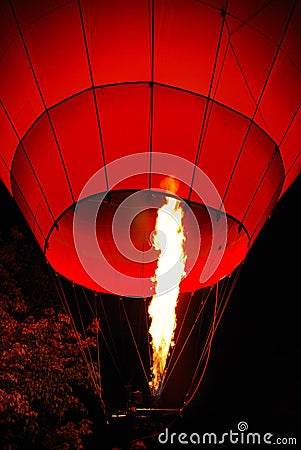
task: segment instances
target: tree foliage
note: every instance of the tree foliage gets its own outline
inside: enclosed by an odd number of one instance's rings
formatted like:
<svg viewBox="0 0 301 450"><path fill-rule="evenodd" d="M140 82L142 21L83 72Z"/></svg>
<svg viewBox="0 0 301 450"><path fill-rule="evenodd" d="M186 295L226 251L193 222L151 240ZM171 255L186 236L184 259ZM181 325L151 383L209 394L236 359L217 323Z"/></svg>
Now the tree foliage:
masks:
<svg viewBox="0 0 301 450"><path fill-rule="evenodd" d="M92 389L89 383L88 370L82 359L79 347L79 340L83 347L87 348L95 345L93 335L84 340L72 327L69 316L64 312L47 273L46 265L35 249L17 228L12 228L0 237L0 425L1 442L3 447L9 449L29 448L46 449L84 449L84 437L92 433L92 423L89 419L85 399L85 395L91 395Z"/></svg>

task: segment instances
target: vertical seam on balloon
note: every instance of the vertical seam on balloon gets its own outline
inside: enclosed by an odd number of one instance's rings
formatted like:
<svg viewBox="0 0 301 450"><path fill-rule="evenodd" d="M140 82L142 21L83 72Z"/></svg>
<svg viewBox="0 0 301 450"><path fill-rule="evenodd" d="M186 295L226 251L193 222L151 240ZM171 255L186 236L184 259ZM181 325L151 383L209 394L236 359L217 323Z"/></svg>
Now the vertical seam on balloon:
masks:
<svg viewBox="0 0 301 450"><path fill-rule="evenodd" d="M216 98L217 91L221 78L223 70L226 60L227 55L230 44L230 35L229 35L227 45L222 61L221 66L217 79L216 85L211 99L215 101L215 96ZM227 26L228 34L229 34L229 30ZM226 27L227 25L227 20L226 22Z"/></svg>
<svg viewBox="0 0 301 450"><path fill-rule="evenodd" d="M18 30L22 43L23 47L29 63L30 68L36 84L37 89L47 117L57 148L61 162L68 186L73 203L74 201L74 197L73 193L72 188L68 174L64 161L60 147L49 112L40 86L33 65L21 28L14 9L11 0L9 0L10 7L12 11Z"/></svg>
<svg viewBox="0 0 301 450"><path fill-rule="evenodd" d="M12 171L10 171L9 167L4 159L0 153L0 157L6 167L9 172L10 176L10 182L12 191L14 190L12 180L13 180L24 201L38 228L44 240L45 240L45 236L42 230L37 221L36 216L33 212L22 191L15 177L13 176Z"/></svg>
<svg viewBox="0 0 301 450"><path fill-rule="evenodd" d="M173 356L175 353L175 349L176 349L181 336L185 321L188 314L188 311L190 308L195 291L190 292L190 293L188 305L186 307L184 315L181 321L180 327L177 332L175 336L175 338L173 346L170 351L170 356L167 363L166 368L166 374L169 373L169 368L173 366L172 361L173 360ZM164 386L163 384L162 391L164 390Z"/></svg>
<svg viewBox="0 0 301 450"><path fill-rule="evenodd" d="M86 348L86 353L87 361L89 362L89 366L91 371L90 373L95 380L98 380L97 384L99 388L99 392L101 392L102 391L101 386L101 381L100 372L96 372L95 365L93 364L93 360L90 347L89 348L89 344ZM72 286L73 296L78 314L79 319L80 321L80 325L82 330L81 334L83 337L84 341L87 341L87 336L84 324L83 317L79 304L79 301L78 296L76 291L76 287L72 281ZM77 329L79 329L79 323L77 323ZM99 347L98 350L99 352Z"/></svg>
<svg viewBox="0 0 301 450"><path fill-rule="evenodd" d="M120 302L122 306L123 313L126 320L127 325L130 332L131 337L141 366L141 368L147 384L148 386L148 376L146 370L140 351L134 334L126 309L124 305L124 302L122 297L120 297Z"/></svg>
<svg viewBox="0 0 301 450"><path fill-rule="evenodd" d="M224 203L231 183L236 169L247 140L253 124L260 105L262 99L269 81L271 75L281 48L281 46L286 35L287 31L295 10L298 0L295 0L293 7L291 11L283 32L272 62L270 67L264 84L259 97L252 116L247 130L237 157L232 171L226 187L222 201Z"/></svg>
<svg viewBox="0 0 301 450"><path fill-rule="evenodd" d="M262 184L276 156L277 154L279 157L279 152L277 147L276 147L271 158L263 172L263 173L261 176L260 182L257 184L256 182L256 186L257 186L253 195L243 216L241 220L241 223L244 223L244 221L249 211ZM284 175L282 181L283 184L284 179Z"/></svg>
<svg viewBox="0 0 301 450"><path fill-rule="evenodd" d="M283 180L279 183L271 199L257 223L251 235L251 243L252 241L254 236L257 232L258 227L259 229L260 232L260 225L263 219L271 209L276 202L279 197L280 193L281 193L281 189L283 185Z"/></svg>
<svg viewBox="0 0 301 450"><path fill-rule="evenodd" d="M190 201L192 193L195 175L196 173L196 167L198 163L201 152L201 149L205 135L206 128L205 127L207 121L207 117L210 103L211 103L211 98L210 98L213 86L219 54L221 46L222 39L223 33L225 26L227 9L228 5L228 0L226 0L225 10L223 10L223 17L218 39L212 71L208 94L206 97L206 102L205 109L200 132L198 143L196 156L192 176L191 183L188 196L188 201Z"/></svg>
<svg viewBox="0 0 301 450"><path fill-rule="evenodd" d="M252 92L251 88L247 80L247 78L243 70L237 55L235 51L234 47L231 41L230 31L228 27L229 37L229 44L231 48L241 74L246 85L250 95L255 105L256 105L256 101L255 97ZM268 125L266 123L262 114L259 109L259 114L266 128L269 129Z"/></svg>
<svg viewBox="0 0 301 450"><path fill-rule="evenodd" d="M26 205L34 221L34 222L39 230L45 242L45 237L44 233L41 228L36 218L36 216L37 212L35 215L24 195L17 181L14 176L10 172L11 178L11 186L13 191L13 186L12 181L14 182ZM15 197L14 198L16 201Z"/></svg>
<svg viewBox="0 0 301 450"><path fill-rule="evenodd" d="M86 54L89 73L92 88L94 105L95 109L99 137L103 162L104 171L107 191L109 191L109 183L107 170L106 166L106 162L104 146L102 130L99 110L97 100L96 91L93 74L91 61L89 52L87 39L82 11L81 4L80 0L77 1L80 19L83 38Z"/></svg>
<svg viewBox="0 0 301 450"><path fill-rule="evenodd" d="M217 79L213 93L211 96L208 109L209 111L205 120L204 131L198 160L197 164L200 165L200 160L201 152L203 149L203 147L206 135L208 129L213 108L215 104L218 104L215 99L217 92L218 87L221 79L223 69L225 64L226 58L228 51L230 42L229 38L228 41L226 49L224 55L222 59L221 66Z"/></svg>
<svg viewBox="0 0 301 450"><path fill-rule="evenodd" d="M150 326L149 319L148 309L147 302L147 298L145 297L144 296L143 301L144 316L145 322L145 329L147 333L147 339L148 357L148 364L150 368L152 364L151 348L151 344L150 335L148 331Z"/></svg>
<svg viewBox="0 0 301 450"><path fill-rule="evenodd" d="M279 143L279 147L280 147L285 139L286 136L293 123L295 119L298 114L301 107L301 103L300 102L291 120L288 125L288 126L285 131L282 138L281 139Z"/></svg>
<svg viewBox="0 0 301 450"><path fill-rule="evenodd" d="M213 338L217 327L216 322L218 307L221 305L218 305L219 301L222 301L222 298L219 293L219 282L217 282L214 287L215 287L215 297L213 313L213 317L210 323L206 338L206 342L205 343L202 351L201 356L197 364L189 387L187 391L186 398L188 394L189 396L189 401L193 398L201 383L206 370L207 365L209 360L211 350ZM202 372L200 371L200 367L205 359L205 361ZM187 399L184 405L187 406ZM199 377L198 373L201 373L201 376ZM189 393L192 389L192 393L189 395Z"/></svg>
<svg viewBox="0 0 301 450"><path fill-rule="evenodd" d="M231 297L234 288L237 282L240 272L241 272L242 264L240 264L235 272L234 278L231 282L230 286L227 285L226 289L229 289L228 292L224 292L223 296L227 295L225 300L223 306L221 306L221 303L218 305L218 309L221 307L221 312L218 317L215 327L215 331L216 330L224 313L226 307ZM208 363L209 354L206 361L205 360L205 365L201 373L196 385L191 394L189 394L193 387L191 383L187 391L186 396L187 400L184 402L183 407L188 405L191 401L197 392L202 381L206 370L206 367ZM213 334L211 341L211 345L214 335ZM197 370L199 369L200 363L196 369ZM208 350L210 354L210 345ZM201 355L203 355L204 349ZM229 278L231 279L231 274ZM193 377L196 379L196 376Z"/></svg>
<svg viewBox="0 0 301 450"><path fill-rule="evenodd" d="M151 67L151 71L150 94L150 106L149 129L149 185L149 189L151 189L152 181L153 146L153 129L154 107L154 43L155 25L154 21L155 13L155 9L154 4L155 0L149 0L148 5L149 12L150 34Z"/></svg>
<svg viewBox="0 0 301 450"><path fill-rule="evenodd" d="M211 287L203 293L203 302L200 303L196 316L192 326L189 331L173 364L168 373L164 381L164 384L162 388L162 392L164 391L168 382L176 368L177 364L178 365L186 346L187 346L188 342L196 327L198 322L202 320L203 314L208 301L210 304L210 296L213 287ZM206 350L205 351L206 344L205 344L202 351L199 362L203 361L202 360L202 356ZM188 396L188 392L191 387L187 389L186 397ZM207 341L207 336L206 339Z"/></svg>
<svg viewBox="0 0 301 450"><path fill-rule="evenodd" d="M4 158L1 153L0 156L0 157L9 173L10 174L11 173L9 167Z"/></svg>
<svg viewBox="0 0 301 450"><path fill-rule="evenodd" d="M268 7L274 0L270 0L265 4L253 13L248 19L244 20L243 20L232 13L229 13L229 16L234 18L235 19L240 22L240 25L231 33L232 35L241 29L242 27L247 26L252 29L256 31L272 42L274 43L276 42L267 35L260 30L259 30L249 23L252 20Z"/></svg>
<svg viewBox="0 0 301 450"><path fill-rule="evenodd" d="M204 129L201 145L200 143L200 150L198 159L197 163L199 167L200 164L200 158L204 143L206 135L208 129L213 108L215 104L218 104L215 99L217 92L218 87L220 82L223 69L225 64L226 58L227 55L230 42L229 38L228 41L226 49L224 55L222 59L221 66L217 79L213 93L210 97L209 101L208 112L207 117L203 119L205 120ZM208 101L208 97L202 97L206 98Z"/></svg>
<svg viewBox="0 0 301 450"><path fill-rule="evenodd" d="M109 352L119 377L122 379L122 366L118 352L116 346L112 330L105 307L103 301L101 294L95 291L94 295L99 297L98 300L101 307L104 319L102 326L106 325L112 346L112 350L101 327L100 328L100 332L108 352ZM90 305L89 299L87 297L85 288L82 285L82 291L86 300L88 305ZM100 313L99 316L100 318Z"/></svg>
<svg viewBox="0 0 301 450"><path fill-rule="evenodd" d="M48 245L48 242L52 233L55 228L57 229L59 225L59 222L66 213L71 210L76 208L77 202L74 202L66 208L63 212L59 214L56 219L54 219L53 223L50 228L45 239L45 245L43 250L45 254L47 249Z"/></svg>
<svg viewBox="0 0 301 450"><path fill-rule="evenodd" d="M44 199L48 209L51 217L53 221L55 220L54 215L52 212L50 205L44 192L38 177L33 167L26 151L23 143L19 135L17 130L14 125L10 116L1 99L0 101L0 105L1 105L6 116L19 142L19 143L14 154L13 163L12 161L11 172L10 170L11 177L13 177L13 173L15 161L15 157L18 151L18 149L22 149L29 165L32 172L39 188Z"/></svg>
<svg viewBox="0 0 301 450"><path fill-rule="evenodd" d="M22 31L23 33L31 27L37 23L42 19L50 15L54 12L59 11L57 10L62 9L68 5L74 2L74 0L67 0L66 2L58 5L59 6L54 7L45 13L41 14L34 20L22 28Z"/></svg>
<svg viewBox="0 0 301 450"><path fill-rule="evenodd" d="M285 180L286 179L289 173L297 162L301 155L301 151L299 151L299 152L296 157L295 157L293 161L286 172L285 176ZM298 174L295 175L298 176Z"/></svg>
<svg viewBox="0 0 301 450"><path fill-rule="evenodd" d="M75 322L74 317L71 312L70 306L67 300L67 296L60 278L60 276L56 271L54 280L55 284L56 290L63 305L66 312L69 316L71 320L71 324L75 333L75 336L79 346L82 356L87 368L91 381L94 386L95 390L99 397L101 404L103 408L104 414L106 414L106 409L105 404L102 397L102 392L96 378L93 375L93 373L88 361L86 353L85 354L83 343L77 329ZM58 280L57 283L55 280Z"/></svg>

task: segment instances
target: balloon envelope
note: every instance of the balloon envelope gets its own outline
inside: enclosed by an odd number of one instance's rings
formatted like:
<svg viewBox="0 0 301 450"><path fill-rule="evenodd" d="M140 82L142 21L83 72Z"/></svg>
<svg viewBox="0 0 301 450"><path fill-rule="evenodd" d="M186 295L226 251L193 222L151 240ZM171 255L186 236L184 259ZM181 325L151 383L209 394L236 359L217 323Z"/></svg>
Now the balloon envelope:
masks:
<svg viewBox="0 0 301 450"><path fill-rule="evenodd" d="M168 176L177 180L176 189L168 193L187 201L198 225L201 240L196 239L192 222L186 221L188 259L194 262L186 280L181 285L182 292L194 290L214 283L231 272L241 262L276 203L300 171L301 87L300 19L301 3L293 1L229 1L225 10L224 2L217 0L198 2L191 0L160 1L130 0L66 2L62 0L34 1L1 1L0 25L2 32L0 44L0 176L16 200L51 265L60 273L77 283L95 290L135 296L151 295L149 284L138 281L123 291L123 276L150 279L155 262L132 261L129 254L123 255L114 240L111 230L113 217L123 201L137 191L149 189L157 199ZM111 196L102 201L95 227L96 239L113 271L107 283L91 274L78 254L73 235L74 210L79 199L88 204L97 196L111 192ZM144 202L129 228L120 226L118 235L125 240L130 239L141 255L147 249L154 222L153 204ZM136 173L127 175L134 164L117 171L111 164L128 155L137 155ZM200 178L195 166L210 179L218 194L207 197ZM100 170L103 176L84 199L81 194L86 184ZM208 257L213 264L209 279L201 279ZM227 227L219 235L218 224L221 216L226 218ZM214 232L221 238L211 253ZM161 153L178 157L177 161L162 157ZM198 252L195 259L190 254L196 246ZM124 206L126 213L130 215L132 206ZM82 227L89 238L92 229Z"/></svg>

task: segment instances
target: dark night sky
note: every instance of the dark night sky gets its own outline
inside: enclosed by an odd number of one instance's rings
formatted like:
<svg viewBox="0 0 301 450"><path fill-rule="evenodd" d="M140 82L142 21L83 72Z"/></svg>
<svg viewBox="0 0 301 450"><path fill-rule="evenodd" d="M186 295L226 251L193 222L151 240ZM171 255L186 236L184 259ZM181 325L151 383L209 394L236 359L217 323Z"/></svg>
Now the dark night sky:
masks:
<svg viewBox="0 0 301 450"><path fill-rule="evenodd" d="M184 414L183 420L177 423L175 430L179 432L222 432L231 429L236 430L237 423L243 420L249 424L249 432L271 432L278 436L296 436L300 428L300 329L299 303L300 299L300 256L301 248L300 219L301 177L299 177L280 201L248 254L233 295L229 303L215 337L209 365L198 395ZM0 200L1 222L17 223L21 221L24 227L22 218L9 198L6 190L0 182Z"/></svg>

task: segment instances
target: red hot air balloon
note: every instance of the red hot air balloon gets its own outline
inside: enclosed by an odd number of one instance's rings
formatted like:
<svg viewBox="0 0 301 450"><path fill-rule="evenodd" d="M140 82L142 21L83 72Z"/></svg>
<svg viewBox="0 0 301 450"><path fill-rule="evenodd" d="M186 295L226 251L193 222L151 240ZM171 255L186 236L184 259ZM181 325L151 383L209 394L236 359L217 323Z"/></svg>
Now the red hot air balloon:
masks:
<svg viewBox="0 0 301 450"><path fill-rule="evenodd" d="M184 212L183 225L185 231L186 275L179 284L181 293L194 291L214 284L231 273L244 259L250 247L279 199L300 172L301 122L301 2L297 0L280 1L194 0L120 0L38 1L2 0L0 7L1 34L0 61L0 176L15 199L52 267L74 283L96 291L134 297L150 297L153 292L158 253L153 247L151 237L158 211L166 198L177 198Z"/></svg>

